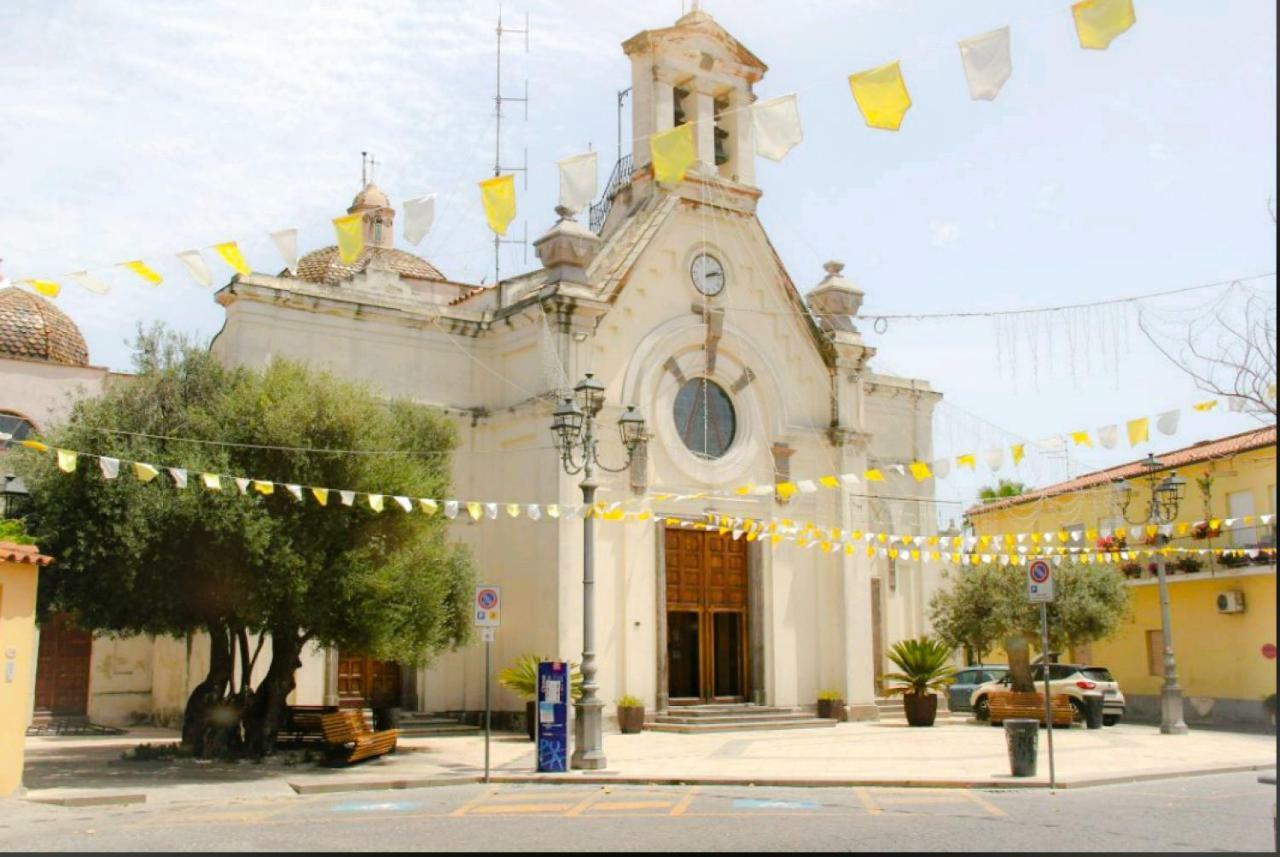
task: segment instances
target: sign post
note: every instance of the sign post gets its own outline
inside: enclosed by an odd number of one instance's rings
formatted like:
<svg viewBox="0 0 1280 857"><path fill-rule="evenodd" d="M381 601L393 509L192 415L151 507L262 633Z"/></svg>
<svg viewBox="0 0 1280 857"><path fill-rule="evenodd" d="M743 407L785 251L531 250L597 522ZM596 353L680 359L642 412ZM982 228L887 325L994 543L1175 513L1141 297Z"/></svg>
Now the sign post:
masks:
<svg viewBox="0 0 1280 857"><path fill-rule="evenodd" d="M568 704L571 692L569 666L562 661L545 661L539 664L536 708L537 772L564 773L568 767L568 735L567 722Z"/></svg>
<svg viewBox="0 0 1280 857"><path fill-rule="evenodd" d="M1054 600L1054 584L1051 565L1046 559L1035 559L1028 565L1028 598L1031 603L1040 603L1041 638L1042 644L1041 653L1044 682L1044 697L1049 765L1049 782L1051 790L1056 789L1056 782L1053 739L1052 706L1050 693L1049 644L1047 621L1047 604Z"/></svg>
<svg viewBox="0 0 1280 857"><path fill-rule="evenodd" d="M473 607L474 625L481 630L481 637L485 644L484 713L484 731L485 737L484 760L484 781L487 785L490 781L491 696L491 686L492 646L500 620L500 587L495 585L483 585L477 585Z"/></svg>

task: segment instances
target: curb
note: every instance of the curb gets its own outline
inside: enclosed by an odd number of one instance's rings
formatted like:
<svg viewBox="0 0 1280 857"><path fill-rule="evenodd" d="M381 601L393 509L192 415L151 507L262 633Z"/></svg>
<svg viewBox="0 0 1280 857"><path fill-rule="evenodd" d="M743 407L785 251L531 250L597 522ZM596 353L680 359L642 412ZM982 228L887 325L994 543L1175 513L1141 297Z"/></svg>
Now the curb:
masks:
<svg viewBox="0 0 1280 857"><path fill-rule="evenodd" d="M689 776L652 777L592 772L581 774L493 773L489 779L492 784L690 786L734 786L824 788L870 787L1010 790L1049 789L1047 780L1006 778L934 780L894 778L856 778ZM483 783L483 775L474 775L315 783L287 783L297 794L324 794L359 791L394 790ZM1057 789L1075 789L1176 778L1245 772L1275 768L1272 762L1075 779L1057 782Z"/></svg>
<svg viewBox="0 0 1280 857"><path fill-rule="evenodd" d="M71 807L77 807L127 805L146 803L146 794L134 793L106 793L97 795L67 796L37 796L24 798L26 802Z"/></svg>

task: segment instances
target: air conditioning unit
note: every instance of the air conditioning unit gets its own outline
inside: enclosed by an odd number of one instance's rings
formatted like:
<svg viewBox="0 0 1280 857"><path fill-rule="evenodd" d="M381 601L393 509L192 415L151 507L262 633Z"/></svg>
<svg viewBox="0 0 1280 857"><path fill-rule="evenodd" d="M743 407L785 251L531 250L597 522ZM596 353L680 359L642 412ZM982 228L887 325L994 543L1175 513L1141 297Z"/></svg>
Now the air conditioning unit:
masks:
<svg viewBox="0 0 1280 857"><path fill-rule="evenodd" d="M1217 596L1216 602L1218 612L1223 613L1240 613L1245 611L1245 597L1242 591L1234 590L1221 592Z"/></svg>

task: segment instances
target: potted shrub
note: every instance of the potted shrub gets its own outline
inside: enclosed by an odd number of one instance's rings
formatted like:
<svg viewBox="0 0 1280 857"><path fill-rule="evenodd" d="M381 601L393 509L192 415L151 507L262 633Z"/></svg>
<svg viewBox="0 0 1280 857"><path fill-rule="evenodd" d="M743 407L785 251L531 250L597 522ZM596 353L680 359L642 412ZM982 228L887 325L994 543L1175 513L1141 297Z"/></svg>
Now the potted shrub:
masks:
<svg viewBox="0 0 1280 857"><path fill-rule="evenodd" d="M625 695L617 701L617 717L620 730L623 734L637 734L642 731L644 722L645 710L643 703L640 699L630 695Z"/></svg>
<svg viewBox="0 0 1280 857"><path fill-rule="evenodd" d="M845 702L840 691L827 689L820 692L817 698L817 717L825 719L845 720Z"/></svg>
<svg viewBox="0 0 1280 857"><path fill-rule="evenodd" d="M1142 577L1143 568L1141 564L1137 562L1132 561L1121 564L1121 572L1128 578L1135 579Z"/></svg>
<svg viewBox="0 0 1280 857"><path fill-rule="evenodd" d="M1190 555L1182 555L1171 565L1180 573L1187 574L1191 574L1199 572L1203 569L1203 563L1198 557Z"/></svg>
<svg viewBox="0 0 1280 857"><path fill-rule="evenodd" d="M530 741L535 740L536 734L536 703L538 666L541 662L553 659L533 654L526 654L518 657L513 665L499 672L497 679L499 685L525 700L525 716L527 732ZM571 699L576 701L581 695L582 678L578 664L570 663Z"/></svg>
<svg viewBox="0 0 1280 857"><path fill-rule="evenodd" d="M1268 720L1273 729L1276 727L1277 719L1277 696L1274 692L1263 698L1263 706Z"/></svg>
<svg viewBox="0 0 1280 857"><path fill-rule="evenodd" d="M955 669L949 663L954 651L940 640L925 637L900 641L894 644L888 653L889 658L901 672L886 674L884 679L899 683L885 688L889 695L902 694L906 718L910 726L932 726L936 718L937 704L937 692L951 683Z"/></svg>
<svg viewBox="0 0 1280 857"><path fill-rule="evenodd" d="M1221 531L1220 527L1212 527L1208 521L1202 521L1193 525L1191 529L1191 537L1196 540L1201 540L1217 538L1221 535Z"/></svg>

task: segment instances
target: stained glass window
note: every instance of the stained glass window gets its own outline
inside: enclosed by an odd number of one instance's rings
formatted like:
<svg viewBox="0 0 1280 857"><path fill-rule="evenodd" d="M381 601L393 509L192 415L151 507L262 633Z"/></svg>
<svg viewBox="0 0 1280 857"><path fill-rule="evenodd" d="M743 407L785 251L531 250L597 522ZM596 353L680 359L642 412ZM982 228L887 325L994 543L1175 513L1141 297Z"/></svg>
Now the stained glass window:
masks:
<svg viewBox="0 0 1280 857"><path fill-rule="evenodd" d="M732 403L728 395L720 386L705 378L689 380L680 390L675 400L674 411L676 426L685 445L698 456L709 459L715 459L724 455L733 442L736 431L736 418Z"/></svg>

